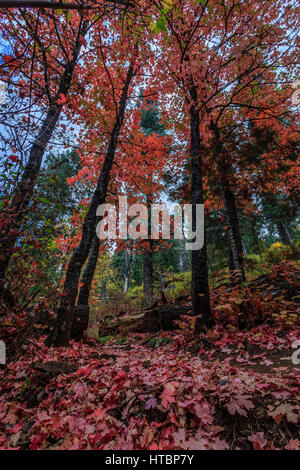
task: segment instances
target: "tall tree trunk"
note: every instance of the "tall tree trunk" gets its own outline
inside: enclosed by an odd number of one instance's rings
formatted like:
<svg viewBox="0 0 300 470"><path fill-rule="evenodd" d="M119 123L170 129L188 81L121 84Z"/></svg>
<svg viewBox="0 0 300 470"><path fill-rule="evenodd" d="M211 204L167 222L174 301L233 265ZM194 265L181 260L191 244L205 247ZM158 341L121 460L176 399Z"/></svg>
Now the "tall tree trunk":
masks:
<svg viewBox="0 0 300 470"><path fill-rule="evenodd" d="M233 280L238 283L246 280L245 279L243 252L242 243L234 194L231 189L226 172L226 168L221 158L222 144L220 141L220 135L218 127L215 123L211 122L211 128L213 129L215 137L214 146L214 154L217 166L218 177L218 181L222 196L226 218L227 230L229 239L231 255L231 260L234 270Z"/></svg>
<svg viewBox="0 0 300 470"><path fill-rule="evenodd" d="M55 327L46 340L46 345L64 346L68 344L70 338L74 313L74 308L78 290L78 285L82 267L88 256L95 234L96 225L100 217L96 217L96 213L98 206L105 203L106 196L110 172L114 159L118 140L124 116L127 100L128 91L133 74L133 64L130 64L120 100L119 107L114 127L111 136L106 155L92 200L88 211L85 217L83 225L81 239L79 245L74 251L71 258L66 275L64 286L64 295L57 313Z"/></svg>
<svg viewBox="0 0 300 470"><path fill-rule="evenodd" d="M90 291L96 267L99 254L100 242L99 238L96 236L93 241L91 249L89 255L88 261L82 277L82 281L83 285L80 289L78 299L78 305L88 306L89 297L90 295Z"/></svg>
<svg viewBox="0 0 300 470"><path fill-rule="evenodd" d="M127 294L129 287L130 289L131 273L131 267L132 257L130 251L129 252L127 248L125 248L124 253L124 286L123 293Z"/></svg>
<svg viewBox="0 0 300 470"><path fill-rule="evenodd" d="M57 93L50 103L47 113L40 130L31 148L28 161L25 167L24 172L5 215L7 219L0 233L0 250L1 254L0 261L0 296L5 297L5 274L13 252L14 246L20 234L20 230L29 206L40 170L43 157L47 146L52 136L58 122L62 109L63 105L56 103L61 94L66 96L70 88L74 71L81 47L81 37L84 37L88 28L88 21L82 21L74 46L72 59L65 65L64 71L61 77Z"/></svg>
<svg viewBox="0 0 300 470"><path fill-rule="evenodd" d="M84 334L88 327L89 321L90 310L88 305L91 287L97 263L99 253L100 243L98 237L95 237L93 241L92 246L90 250L88 261L85 268L82 278L82 282L83 284L80 289L78 298L77 305L74 310L74 316L73 320L71 333L71 337L77 340L81 340L83 338Z"/></svg>
<svg viewBox="0 0 300 470"><path fill-rule="evenodd" d="M242 238L242 247L244 256L248 256L249 254L247 246L244 240Z"/></svg>
<svg viewBox="0 0 300 470"><path fill-rule="evenodd" d="M204 233L204 243L202 248L198 250L192 250L192 278L191 285L192 307L193 315L202 317L197 319L195 326L195 332L197 333L203 330L203 328L208 328L212 326L214 322L211 314L210 301L208 280L207 257L206 237ZM192 101L192 105L190 109L190 120L191 142L190 155L191 153L192 191L192 203L193 207L192 216L192 229L194 233L196 229L196 204L203 204L202 166L199 121L199 111L197 108L197 91L195 86L191 86L190 93Z"/></svg>
<svg viewBox="0 0 300 470"><path fill-rule="evenodd" d="M146 305L151 305L151 304L153 300L153 253L152 249L153 247L153 243L151 239L148 240L149 248L150 249L145 250L143 257L143 280L144 300Z"/></svg>
<svg viewBox="0 0 300 470"><path fill-rule="evenodd" d="M179 244L178 250L179 252L179 268L181 272L185 272L189 270L191 270L191 261L190 252L185 249L185 242L182 238L182 240L178 240Z"/></svg>
<svg viewBox="0 0 300 470"><path fill-rule="evenodd" d="M167 300L165 294L164 281L160 264L158 264L158 279L160 287L160 291L161 301L163 304L167 303Z"/></svg>
<svg viewBox="0 0 300 470"><path fill-rule="evenodd" d="M291 237L286 227L286 226L282 220L279 220L276 224L278 232L283 243L284 244L290 246L291 248L293 244L292 243Z"/></svg>
<svg viewBox="0 0 300 470"><path fill-rule="evenodd" d="M144 251L143 260L143 283L144 299L144 303L148 306L153 303L153 276L154 278L153 271L153 240L150 238L147 243L149 247ZM152 197L147 197L147 202L146 200L147 205L148 215L148 233L151 234L151 217L152 213L151 211Z"/></svg>
<svg viewBox="0 0 300 470"><path fill-rule="evenodd" d="M232 264L234 275L233 277L235 282L241 282L245 281L243 250L242 241L240 233L237 211L235 201L235 197L233 193L229 187L228 182L222 178L220 172L218 171L219 186L221 190L226 217L227 230L230 247Z"/></svg>
<svg viewBox="0 0 300 470"><path fill-rule="evenodd" d="M299 251L292 241L292 239L287 227L285 223L281 220L279 220L276 224L277 230L283 243L283 244L288 245L292 250L293 254L297 259L299 256Z"/></svg>
<svg viewBox="0 0 300 470"><path fill-rule="evenodd" d="M105 301L106 299L106 281L103 280L101 284L100 297L101 300Z"/></svg>
<svg viewBox="0 0 300 470"><path fill-rule="evenodd" d="M254 246L257 250L259 253L261 259L262 255L261 257L262 254L259 239L258 235L257 224L255 217L253 217L251 223L251 234Z"/></svg>
<svg viewBox="0 0 300 470"><path fill-rule="evenodd" d="M234 265L232 252L229 238L228 231L226 233L226 237L228 249L228 264L230 273L233 273L235 268Z"/></svg>

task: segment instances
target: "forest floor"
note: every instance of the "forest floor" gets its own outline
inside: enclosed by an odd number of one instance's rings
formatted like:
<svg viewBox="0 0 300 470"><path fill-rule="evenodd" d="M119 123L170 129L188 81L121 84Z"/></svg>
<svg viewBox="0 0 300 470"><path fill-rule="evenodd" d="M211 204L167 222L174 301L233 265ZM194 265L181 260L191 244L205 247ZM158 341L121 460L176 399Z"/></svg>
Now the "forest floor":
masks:
<svg viewBox="0 0 300 470"><path fill-rule="evenodd" d="M290 321L289 316L298 313L290 300L285 300L281 292L281 308L286 324L268 322L243 330L219 320L216 327L204 335L196 336L188 328L156 333L130 333L100 340L88 338L83 342L72 342L68 348L45 348L42 338L28 343L18 360L12 361L0 372L1 387L0 406L0 449L110 449L121 450L144 449L156 450L173 449L300 449L299 425L300 417L300 354L295 347L295 341L300 339L300 328ZM273 301L269 299L266 304L271 306L276 316L279 305L276 295ZM236 305L237 299L229 291L228 295ZM273 291L277 284L277 277L272 279ZM230 310L225 302L223 311ZM291 266L287 279L291 280Z"/></svg>

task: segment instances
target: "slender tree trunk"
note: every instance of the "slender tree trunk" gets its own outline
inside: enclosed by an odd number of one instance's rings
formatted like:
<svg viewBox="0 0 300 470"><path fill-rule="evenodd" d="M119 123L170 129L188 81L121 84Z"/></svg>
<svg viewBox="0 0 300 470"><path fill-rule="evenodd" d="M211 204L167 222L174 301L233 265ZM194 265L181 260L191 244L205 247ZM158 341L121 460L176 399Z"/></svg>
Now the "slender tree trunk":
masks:
<svg viewBox="0 0 300 470"><path fill-rule="evenodd" d="M128 291L128 253L126 248L125 247L124 254L124 283L123 292L125 295Z"/></svg>
<svg viewBox="0 0 300 470"><path fill-rule="evenodd" d="M83 338L84 334L88 327L89 321L90 310L88 305L91 287L97 263L99 253L100 243L98 237L95 237L93 241L92 246L90 250L88 261L85 268L82 278L82 282L83 284L80 289L77 304L74 311L74 316L72 326L71 337L77 340L81 340Z"/></svg>
<svg viewBox="0 0 300 470"><path fill-rule="evenodd" d="M130 258L129 274L128 281L128 289L131 289L132 285L132 269L133 255L131 255Z"/></svg>
<svg viewBox="0 0 300 470"><path fill-rule="evenodd" d="M183 240L179 240L179 248L178 246L179 254L179 268L181 272L184 272L185 268L184 248L184 242Z"/></svg>
<svg viewBox="0 0 300 470"><path fill-rule="evenodd" d="M144 251L143 260L143 281L144 299L144 303L148 306L153 303L153 244L153 240L150 238L148 241L148 248ZM151 208L152 198L147 196L148 223L148 233L151 234Z"/></svg>
<svg viewBox="0 0 300 470"><path fill-rule="evenodd" d="M21 227L28 209L29 204L32 198L34 187L38 177L45 150L52 136L58 122L62 109L62 105L56 103L60 95L67 95L70 88L74 71L81 47L81 43L80 36L85 36L88 28L88 21L83 21L75 43L72 59L65 66L64 71L61 77L58 90L56 96L53 98L41 128L31 148L28 161L25 167L21 180L18 185L5 215L6 219L3 227L0 233L0 250L1 254L0 261L0 296L6 297L5 290L5 274L13 252L14 246L20 234Z"/></svg>
<svg viewBox="0 0 300 470"><path fill-rule="evenodd" d="M106 281L102 281L101 286L100 295L100 299L104 301L106 300Z"/></svg>
<svg viewBox="0 0 300 470"><path fill-rule="evenodd" d="M208 279L207 256L206 237L204 234L204 242L203 247L199 250L192 250L192 278L191 285L192 307L193 315L202 317L198 318L195 325L195 332L198 333L204 329L210 327L214 324L211 312ZM193 102L190 111L191 150L190 151L191 156L192 188L192 203L193 207L192 224L192 229L194 233L196 229L196 204L203 204L202 166L201 157L201 151L199 121L199 111L197 108L197 91L195 86L191 86L190 90L190 94Z"/></svg>
<svg viewBox="0 0 300 470"><path fill-rule="evenodd" d="M191 270L191 261L190 252L185 249L185 241L183 240L179 240L179 248L178 246L179 254L179 267L181 272L185 272L189 270Z"/></svg>
<svg viewBox="0 0 300 470"><path fill-rule="evenodd" d="M242 247L244 256L248 256L249 254L247 246L244 240L242 238Z"/></svg>
<svg viewBox="0 0 300 470"><path fill-rule="evenodd" d="M276 224L278 232L283 243L284 244L290 246L291 248L293 244L292 243L291 237L283 221L279 220Z"/></svg>
<svg viewBox="0 0 300 470"><path fill-rule="evenodd" d="M100 242L99 238L96 236L93 241L88 260L86 267L83 274L82 280L83 284L80 290L78 298L78 305L88 306L90 291L96 267L99 254Z"/></svg>
<svg viewBox="0 0 300 470"><path fill-rule="evenodd" d="M164 282L162 272L161 267L162 266L158 265L158 279L160 287L161 302L164 304L168 302L167 301L165 294Z"/></svg>
<svg viewBox="0 0 300 470"><path fill-rule="evenodd" d="M287 227L285 223L281 220L279 220L276 224L277 230L283 243L291 247L294 256L297 258L299 257L299 251L292 241L292 239Z"/></svg>
<svg viewBox="0 0 300 470"><path fill-rule="evenodd" d="M254 246L257 250L260 256L260 259L262 256L261 249L257 232L257 224L255 218L253 217L251 224L251 233Z"/></svg>
<svg viewBox="0 0 300 470"><path fill-rule="evenodd" d="M66 275L64 286L64 295L57 313L55 327L46 340L46 345L64 346L68 344L70 338L74 313L74 308L78 290L78 285L82 267L88 257L95 234L96 224L100 218L96 217L96 213L98 206L105 203L106 196L110 172L114 159L118 140L124 116L127 100L128 91L133 74L133 63L128 68L126 79L120 100L118 113L114 127L111 136L106 155L92 200L88 211L85 217L83 225L81 239L79 245L74 251L71 258Z"/></svg>
<svg viewBox="0 0 300 470"><path fill-rule="evenodd" d="M232 265L234 269L233 281L239 283L245 281L245 277L242 242L239 225L237 212L234 193L231 190L229 182L226 173L226 169L221 158L222 145L220 141L220 137L219 130L216 124L211 123L211 128L213 129L215 136L214 148L215 158L217 165L218 181L222 196L224 207L228 234L230 246Z"/></svg>
<svg viewBox="0 0 300 470"><path fill-rule="evenodd" d="M131 267L132 257L130 251L129 253L127 248L125 248L124 253L124 287L123 291L125 295L127 293L129 288L130 288L131 274Z"/></svg>
<svg viewBox="0 0 300 470"><path fill-rule="evenodd" d="M228 235L232 260L232 265L234 273L234 281L241 282L245 281L244 264L243 253L243 249L239 226L234 194L230 189L226 181L224 185L224 181L218 171L219 184L222 194L223 200L226 217L226 222L228 229Z"/></svg>
<svg viewBox="0 0 300 470"><path fill-rule="evenodd" d="M151 239L148 240L149 245L149 249L145 250L143 257L143 280L144 300L146 305L151 305L153 298L153 253L152 251L153 243Z"/></svg>

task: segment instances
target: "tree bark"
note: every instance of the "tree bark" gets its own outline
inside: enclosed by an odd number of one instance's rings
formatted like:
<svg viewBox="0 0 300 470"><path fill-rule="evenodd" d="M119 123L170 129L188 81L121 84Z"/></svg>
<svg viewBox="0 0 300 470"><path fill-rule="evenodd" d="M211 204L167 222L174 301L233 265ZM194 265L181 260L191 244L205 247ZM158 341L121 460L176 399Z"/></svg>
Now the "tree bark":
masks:
<svg viewBox="0 0 300 470"><path fill-rule="evenodd" d="M244 256L248 256L249 254L247 246L244 240L242 238L242 247Z"/></svg>
<svg viewBox="0 0 300 470"><path fill-rule="evenodd" d="M229 240L231 256L230 265L232 264L234 274L233 277L234 282L239 283L245 281L244 263L243 256L243 250L242 243L234 194L231 189L226 172L226 168L221 158L222 144L220 141L220 135L218 127L215 123L211 122L211 127L214 132L215 137L214 148L214 154L217 166L218 177L218 181L222 196L225 212L228 236Z"/></svg>
<svg viewBox="0 0 300 470"><path fill-rule="evenodd" d="M151 304L153 300L153 260L152 243L152 239L148 240L149 245L149 249L145 250L143 257L143 280L144 300L146 305L151 305Z"/></svg>
<svg viewBox="0 0 300 470"><path fill-rule="evenodd" d="M106 281L103 280L101 284L100 295L100 299L104 301L106 301L107 296L106 295Z"/></svg>
<svg viewBox="0 0 300 470"><path fill-rule="evenodd" d="M199 250L192 250L192 278L191 285L192 307L193 315L202 317L196 319L195 330L196 334L205 328L210 328L214 322L211 314L210 301L208 280L207 255L206 238L204 233L204 242L203 247ZM201 150L199 122L199 111L197 108L197 91L195 86L191 86L190 91L192 102L190 114L191 148L190 147L191 161L192 183L192 203L193 207L192 224L192 229L194 233L196 229L196 204L203 204L202 166L201 157Z"/></svg>
<svg viewBox="0 0 300 470"><path fill-rule="evenodd" d="M283 243L283 244L288 245L292 250L293 254L297 259L299 256L299 251L297 247L294 244L292 240L291 236L285 223L281 220L279 220L276 224L277 230Z"/></svg>
<svg viewBox="0 0 300 470"><path fill-rule="evenodd" d="M64 71L61 77L57 93L50 103L47 113L41 128L31 148L28 161L25 167L21 180L18 185L5 215L8 220L3 222L5 224L0 233L0 250L1 254L0 261L0 296L6 297L5 290L5 274L12 255L15 243L19 236L21 228L33 194L35 184L39 174L43 157L47 146L52 136L58 122L62 109L63 105L56 103L61 94L66 96L70 88L74 71L81 47L81 36L85 37L88 27L88 21L82 21L74 46L72 59L65 65Z"/></svg>
<svg viewBox="0 0 300 470"><path fill-rule="evenodd" d="M99 254L100 242L99 238L96 236L93 241L88 260L86 267L83 274L82 281L83 284L80 290L77 304L79 305L88 306L89 299L91 286L93 280L96 267Z"/></svg>
<svg viewBox="0 0 300 470"><path fill-rule="evenodd" d="M284 244L289 246L292 247L292 241L289 233L284 223L280 219L276 224L279 235L283 243Z"/></svg>
<svg viewBox="0 0 300 470"><path fill-rule="evenodd" d="M78 285L82 267L88 256L95 234L96 225L100 217L96 217L96 213L98 206L105 203L106 196L110 172L114 159L118 140L124 116L127 100L128 91L133 74L133 64L130 64L120 100L119 107L114 127L111 136L106 155L92 200L88 211L85 217L83 225L81 239L79 245L74 251L72 255L66 275L64 286L64 295L57 313L55 326L51 333L46 340L46 345L64 346L69 343L71 332L74 312L74 308L78 290Z"/></svg>
<svg viewBox="0 0 300 470"><path fill-rule="evenodd" d="M153 301L153 276L154 278L153 271L153 241L150 237L147 243L148 245L147 249L145 249L143 257L143 281L144 301L144 305L148 306L152 305ZM152 215L151 211L152 197L147 197L148 223L148 233L151 234L151 215Z"/></svg>
<svg viewBox="0 0 300 470"><path fill-rule="evenodd" d="M191 261L190 252L185 249L185 242L182 238L182 240L178 240L179 245L178 249L179 253L179 268L181 272L185 272L191 270Z"/></svg>
<svg viewBox="0 0 300 470"><path fill-rule="evenodd" d="M241 282L245 281L244 265L243 254L242 239L241 238L236 207L235 201L235 197L233 193L229 187L228 182L224 176L222 178L220 171L218 171L218 176L219 184L222 194L224 206L226 217L226 222L228 229L228 236L230 245L230 249L232 258L232 262L234 273L234 278L237 282Z"/></svg>
<svg viewBox="0 0 300 470"><path fill-rule="evenodd" d="M255 217L253 217L251 223L251 233L252 239L254 246L257 250L259 252L260 258L262 254L261 249L259 239L257 232L257 225Z"/></svg>
<svg viewBox="0 0 300 470"><path fill-rule="evenodd" d="M125 294L127 293L129 288L130 288L131 274L131 267L132 257L130 251L129 252L127 248L125 248L124 253L124 286L123 293Z"/></svg>
<svg viewBox="0 0 300 470"><path fill-rule="evenodd" d="M160 264L158 264L158 279L160 287L160 292L161 300L162 304L168 303L167 302L167 301L165 293L164 281Z"/></svg>
<svg viewBox="0 0 300 470"><path fill-rule="evenodd" d="M130 331L153 332L161 330L173 330L179 328L175 321L179 321L182 315L188 315L190 311L190 306L170 304L166 303L166 304L150 308L131 316L127 316L110 320L104 319L103 323L99 325L99 336L104 336L117 333L119 332L126 333Z"/></svg>

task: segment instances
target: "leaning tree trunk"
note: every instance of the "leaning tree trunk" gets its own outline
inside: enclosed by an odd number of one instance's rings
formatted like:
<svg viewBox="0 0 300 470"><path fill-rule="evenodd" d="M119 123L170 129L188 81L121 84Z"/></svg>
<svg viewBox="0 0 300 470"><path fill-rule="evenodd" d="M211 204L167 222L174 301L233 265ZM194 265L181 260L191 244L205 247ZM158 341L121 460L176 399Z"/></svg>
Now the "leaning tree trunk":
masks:
<svg viewBox="0 0 300 470"><path fill-rule="evenodd" d="M195 330L196 334L205 328L210 328L214 322L211 314L210 301L208 279L207 256L206 238L204 228L204 243L202 248L198 250L192 250L192 277L191 286L192 308L193 315L202 317L196 319ZM196 229L196 204L203 204L202 166L199 121L199 111L197 108L197 91L195 86L190 87L190 93L192 101L190 112L191 148L190 147L191 161L192 183L192 203L193 207L192 216L192 229L194 233Z"/></svg>
<svg viewBox="0 0 300 470"><path fill-rule="evenodd" d="M242 239L242 247L244 256L248 256L249 254L248 248L245 241Z"/></svg>
<svg viewBox="0 0 300 470"><path fill-rule="evenodd" d="M226 173L226 168L221 158L222 144L220 141L220 135L218 127L215 123L211 122L211 127L213 130L215 135L214 150L218 176L218 181L222 196L224 206L229 242L231 255L230 255L234 273L233 278L234 282L240 283L245 280L243 253L242 242L239 225L234 193L232 192Z"/></svg>
<svg viewBox="0 0 300 470"><path fill-rule="evenodd" d="M1 254L0 261L0 296L6 297L5 290L5 275L16 241L19 237L21 226L24 220L28 207L33 195L34 187L38 177L45 150L53 134L59 119L63 105L57 103L58 98L62 95L66 96L70 88L74 71L81 48L81 37L84 37L88 28L88 21L83 21L75 43L72 59L65 65L64 71L61 77L57 93L53 98L41 128L31 148L28 161L25 167L21 180L16 189L11 202L7 210L6 219L4 225L0 233L0 250Z"/></svg>
<svg viewBox="0 0 300 470"><path fill-rule="evenodd" d="M114 159L118 140L124 116L127 100L128 91L133 74L133 64L130 64L120 100L118 112L108 147L106 155L92 200L88 211L85 217L83 225L81 239L79 245L74 251L71 258L66 275L64 286L64 293L57 314L55 326L46 341L46 345L64 346L68 344L70 339L73 319L75 302L77 297L79 280L82 267L88 257L95 234L96 224L100 218L96 216L97 207L105 202L110 172Z"/></svg>
<svg viewBox="0 0 300 470"><path fill-rule="evenodd" d="M90 291L96 267L99 254L100 242L99 238L96 236L93 241L91 249L89 255L88 261L82 277L82 286L81 286L78 298L78 305L88 306L89 297L90 295Z"/></svg>
<svg viewBox="0 0 300 470"><path fill-rule="evenodd" d="M283 243L291 248L294 256L299 259L299 251L297 247L294 244L292 240L291 236L285 223L281 220L279 220L276 224L277 230Z"/></svg>
<svg viewBox="0 0 300 470"><path fill-rule="evenodd" d="M282 220L279 220L276 224L278 232L283 243L284 244L290 246L291 248L293 244L292 241L291 237L286 227L286 226Z"/></svg>
<svg viewBox="0 0 300 470"><path fill-rule="evenodd" d="M80 340L84 336L84 332L88 329L89 317L90 310L88 305L91 287L97 263L100 245L99 237L95 237L90 251L88 261L83 274L82 279L83 284L80 289L77 305L74 311L74 316L72 326L71 337Z"/></svg>

